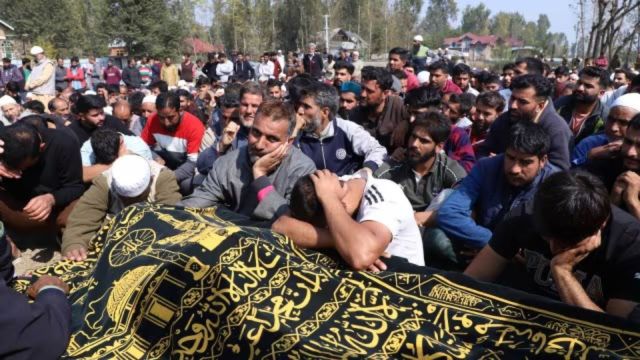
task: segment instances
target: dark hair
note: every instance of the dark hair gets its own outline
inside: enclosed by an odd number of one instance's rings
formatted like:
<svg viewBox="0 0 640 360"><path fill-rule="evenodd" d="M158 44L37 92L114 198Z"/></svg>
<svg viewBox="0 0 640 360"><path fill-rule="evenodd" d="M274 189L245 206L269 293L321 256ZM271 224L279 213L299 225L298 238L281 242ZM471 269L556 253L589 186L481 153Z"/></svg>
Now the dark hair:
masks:
<svg viewBox="0 0 640 360"><path fill-rule="evenodd" d="M237 108L240 106L239 99L235 96L229 94L225 94L219 100L221 109L222 108Z"/></svg>
<svg viewBox="0 0 640 360"><path fill-rule="evenodd" d="M127 98L127 100L131 108L131 112L137 115L141 115L141 110L142 102L145 96L144 92L139 91L138 91L131 93Z"/></svg>
<svg viewBox="0 0 640 360"><path fill-rule="evenodd" d="M519 121L512 125L510 129L506 145L506 148L514 150L524 154L534 155L540 158L548 154L550 146L550 139L548 134L540 124L537 124L530 121Z"/></svg>
<svg viewBox="0 0 640 360"><path fill-rule="evenodd" d="M411 126L412 133L417 128L425 130L436 144L443 143L449 138L451 130L451 122L441 112L429 111L417 115Z"/></svg>
<svg viewBox="0 0 640 360"><path fill-rule="evenodd" d="M634 76L634 75L629 69L623 68L618 68L614 70L614 74L616 74L620 73L624 74L626 79L629 80L631 80Z"/></svg>
<svg viewBox="0 0 640 360"><path fill-rule="evenodd" d="M595 234L609 217L611 210L609 195L601 181L595 176L583 171L564 171L550 175L540 186L534 198L533 213L534 226L541 236L553 238L566 246L574 245L587 237Z"/></svg>
<svg viewBox="0 0 640 360"><path fill-rule="evenodd" d="M180 97L184 97L189 100L191 100L193 99L193 95L187 90L183 89L178 89L174 92Z"/></svg>
<svg viewBox="0 0 640 360"><path fill-rule="evenodd" d="M100 96L94 95L81 95L77 100L73 108L73 113L77 114L86 113L93 109L103 109L106 105L104 98Z"/></svg>
<svg viewBox="0 0 640 360"><path fill-rule="evenodd" d="M409 58L410 53L409 52L407 49L399 47L394 47L396 48L392 48L389 52L389 56L392 55L398 55L402 61L407 61Z"/></svg>
<svg viewBox="0 0 640 360"><path fill-rule="evenodd" d="M29 64L30 64L31 60L32 59L27 58L23 58L22 61L23 66Z"/></svg>
<svg viewBox="0 0 640 360"><path fill-rule="evenodd" d="M508 70L515 70L516 66L516 64L514 63L507 63L502 67L502 71L503 73Z"/></svg>
<svg viewBox="0 0 640 360"><path fill-rule="evenodd" d="M384 91L392 88L393 83L393 79L391 73L387 70L380 67L366 66L361 69L361 76L362 82L375 80L380 88Z"/></svg>
<svg viewBox="0 0 640 360"><path fill-rule="evenodd" d="M5 89L14 93L18 93L20 91L20 87L17 81L10 81L5 85Z"/></svg>
<svg viewBox="0 0 640 360"><path fill-rule="evenodd" d="M79 62L79 60L78 56L73 56L72 58L71 56L70 62Z"/></svg>
<svg viewBox="0 0 640 360"><path fill-rule="evenodd" d="M471 109L474 107L476 98L475 95L467 93L460 94L451 94L449 98L450 103L460 104L460 116L466 116L470 115Z"/></svg>
<svg viewBox="0 0 640 360"><path fill-rule="evenodd" d="M445 74L449 74L450 72L450 68L448 63L442 60L440 60L430 64L428 68L428 71L432 73L438 70L440 70Z"/></svg>
<svg viewBox="0 0 640 360"><path fill-rule="evenodd" d="M3 63L10 63L11 61L12 60L6 57L3 57L2 60Z"/></svg>
<svg viewBox="0 0 640 360"><path fill-rule="evenodd" d="M499 75L486 71L482 71L477 77L479 83L484 85L485 84L501 84L501 81Z"/></svg>
<svg viewBox="0 0 640 360"><path fill-rule="evenodd" d="M457 76L463 74L467 74L471 76L472 72L471 68L467 65L463 63L458 63L460 64L455 65L452 70L452 76Z"/></svg>
<svg viewBox="0 0 640 360"><path fill-rule="evenodd" d="M534 74L543 75L544 71L544 65L542 61L536 58L532 57L523 57L525 58L520 58L515 61L516 66L517 65L522 63L526 63L527 71L528 74Z"/></svg>
<svg viewBox="0 0 640 360"><path fill-rule="evenodd" d="M268 89L275 86L280 87L282 84L283 83L276 79L269 79L266 83L266 88Z"/></svg>
<svg viewBox="0 0 640 360"><path fill-rule="evenodd" d="M119 94L120 85L110 84L109 86L109 83L106 87L107 91L109 95L114 94Z"/></svg>
<svg viewBox="0 0 640 360"><path fill-rule="evenodd" d="M550 97L553 91L553 87L549 80L539 74L526 74L515 77L512 81L511 86L511 90L520 90L530 88L534 88L537 98L546 98Z"/></svg>
<svg viewBox="0 0 640 360"><path fill-rule="evenodd" d="M30 110L35 113L38 114L42 114L46 111L45 110L44 104L40 101L36 100L30 100L32 101L28 101L23 104L23 108Z"/></svg>
<svg viewBox="0 0 640 360"><path fill-rule="evenodd" d="M300 94L300 99L307 97L312 97L317 106L321 109L325 107L329 109L331 118L335 117L339 107L339 96L337 91L335 87L319 82L317 82L302 90Z"/></svg>
<svg viewBox="0 0 640 360"><path fill-rule="evenodd" d="M432 96L432 92L426 87L422 86L411 90L405 95L404 103L411 108L417 109L422 108L437 107L441 107L441 98L438 96Z"/></svg>
<svg viewBox="0 0 640 360"><path fill-rule="evenodd" d="M290 203L289 207L293 218L306 222L322 228L326 223L325 215L323 207L319 200L310 174L307 174L297 180L292 189L290 197Z"/></svg>
<svg viewBox="0 0 640 360"><path fill-rule="evenodd" d="M306 76L296 76L287 82L286 86L287 90L288 98L292 103L296 103L300 100L301 94L306 88L312 86L316 81Z"/></svg>
<svg viewBox="0 0 640 360"><path fill-rule="evenodd" d="M559 66L554 70L554 73L556 77L561 76L568 76L570 73L570 69L566 66L561 66L563 65Z"/></svg>
<svg viewBox="0 0 640 360"><path fill-rule="evenodd" d="M349 74L351 75L354 73L355 69L354 65L345 61L341 60L338 61L337 60L333 66L333 69L336 70L342 69L346 69Z"/></svg>
<svg viewBox="0 0 640 360"><path fill-rule="evenodd" d="M158 80L150 84L149 88L150 90L158 88L157 89L161 92L159 93L164 93L168 92L168 84L167 82L162 80Z"/></svg>
<svg viewBox="0 0 640 360"><path fill-rule="evenodd" d="M199 76L196 82L196 87L198 88L204 85L211 85L211 81L208 77L204 76ZM200 59L197 61L201 61Z"/></svg>
<svg viewBox="0 0 640 360"><path fill-rule="evenodd" d="M179 112L180 106L180 99L178 94L174 92L167 92L165 93L161 93L157 96L156 101L156 107L157 111L167 108L172 108Z"/></svg>
<svg viewBox="0 0 640 360"><path fill-rule="evenodd" d="M476 104L481 104L485 106L490 107L494 109L499 113L503 111L505 107L505 101L498 91L488 91L478 95L476 99Z"/></svg>
<svg viewBox="0 0 640 360"><path fill-rule="evenodd" d="M49 114L42 114L38 115L32 114L34 115L29 115L20 119L20 123L28 124L36 128L39 133L43 131L48 128L46 124L50 118L52 122L54 116Z"/></svg>
<svg viewBox="0 0 640 360"><path fill-rule="evenodd" d="M23 162L28 159L34 159L38 157L40 153L41 140L36 127L26 122L21 121L4 128L0 133L0 138L4 143L4 152L0 154L0 158L10 169L18 169Z"/></svg>
<svg viewBox="0 0 640 360"><path fill-rule="evenodd" d="M101 164L110 165L117 159L119 151L121 139L121 134L114 130L102 127L96 130L91 136L90 141L93 151L95 157L96 163Z"/></svg>
<svg viewBox="0 0 640 360"><path fill-rule="evenodd" d="M589 66L591 67L586 67L582 69L579 73L579 77L585 76L598 79L599 86L603 89L607 87L610 82L609 74L606 70L593 66Z"/></svg>
<svg viewBox="0 0 640 360"><path fill-rule="evenodd" d="M107 89L107 84L103 82L99 82L101 83L96 84L95 88L96 92L98 89Z"/></svg>

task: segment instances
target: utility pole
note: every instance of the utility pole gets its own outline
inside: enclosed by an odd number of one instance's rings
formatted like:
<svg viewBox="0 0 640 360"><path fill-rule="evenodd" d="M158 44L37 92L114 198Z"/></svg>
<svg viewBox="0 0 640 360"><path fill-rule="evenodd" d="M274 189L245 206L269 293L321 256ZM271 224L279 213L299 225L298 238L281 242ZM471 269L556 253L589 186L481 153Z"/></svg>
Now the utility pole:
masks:
<svg viewBox="0 0 640 360"><path fill-rule="evenodd" d="M324 17L325 27L324 26L325 34L325 51L328 55L330 53L329 50L329 30L328 21L329 15L326 14L322 17Z"/></svg>

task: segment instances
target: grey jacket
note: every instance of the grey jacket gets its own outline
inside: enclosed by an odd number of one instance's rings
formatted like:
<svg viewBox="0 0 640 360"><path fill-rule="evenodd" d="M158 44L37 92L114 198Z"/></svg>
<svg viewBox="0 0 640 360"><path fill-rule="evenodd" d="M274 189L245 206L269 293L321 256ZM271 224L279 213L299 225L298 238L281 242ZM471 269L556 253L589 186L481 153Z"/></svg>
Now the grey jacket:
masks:
<svg viewBox="0 0 640 360"><path fill-rule="evenodd" d="M289 153L276 170L269 175L254 180L247 146L243 146L224 155L217 159L203 184L195 190L193 194L183 199L178 205L200 208L221 205L225 206L229 209L240 214L263 220L272 220L285 212L288 208L288 203L291 191L294 185L299 178L316 170L314 163L296 147L291 146ZM258 195L262 191L266 191L267 195L259 202ZM270 186L274 186L272 191L266 190Z"/></svg>

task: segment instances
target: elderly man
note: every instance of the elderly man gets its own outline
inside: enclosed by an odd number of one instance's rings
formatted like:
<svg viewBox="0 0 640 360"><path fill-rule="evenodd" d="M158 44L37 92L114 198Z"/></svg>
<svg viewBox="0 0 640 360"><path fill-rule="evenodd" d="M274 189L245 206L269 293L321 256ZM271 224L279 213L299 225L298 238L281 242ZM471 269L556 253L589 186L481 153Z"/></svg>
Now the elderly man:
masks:
<svg viewBox="0 0 640 360"><path fill-rule="evenodd" d="M304 72L311 74L312 77L319 80L322 76L324 67L322 57L320 54L316 52L316 44L310 43L308 47L309 51L308 53L304 55L303 62Z"/></svg>
<svg viewBox="0 0 640 360"><path fill-rule="evenodd" d="M90 246L90 241L106 220L115 215L127 206L142 201L171 205L175 205L181 198L175 176L173 172L155 162L147 160L137 155L125 155L118 157L119 148L115 144L109 149L113 159L113 154L117 157L109 169L100 176L95 178L90 188L81 197L69 217L68 225L62 239L62 253L64 257L76 261L86 260L86 253Z"/></svg>
<svg viewBox="0 0 640 360"><path fill-rule="evenodd" d="M0 97L0 113L1 117L0 119L4 125L9 125L15 122L19 117L22 111L21 105L16 102L15 99L7 95Z"/></svg>
<svg viewBox="0 0 640 360"><path fill-rule="evenodd" d="M42 48L38 46L33 46L30 51L31 55L35 57L36 62L28 79L25 85L25 90L30 92L32 95L32 100L38 100L44 104L48 104L50 100L54 98L55 94L55 65L46 57Z"/></svg>
<svg viewBox="0 0 640 360"><path fill-rule="evenodd" d="M297 148L290 145L293 141L291 135L296 123L296 113L291 105L277 101L272 101L261 104L248 134L248 146L244 146L232 151L217 159L203 184L178 204L189 207L205 207L223 205L235 212L260 220L272 221L288 210L288 204L291 191L297 179L314 171L315 167L312 161Z"/></svg>

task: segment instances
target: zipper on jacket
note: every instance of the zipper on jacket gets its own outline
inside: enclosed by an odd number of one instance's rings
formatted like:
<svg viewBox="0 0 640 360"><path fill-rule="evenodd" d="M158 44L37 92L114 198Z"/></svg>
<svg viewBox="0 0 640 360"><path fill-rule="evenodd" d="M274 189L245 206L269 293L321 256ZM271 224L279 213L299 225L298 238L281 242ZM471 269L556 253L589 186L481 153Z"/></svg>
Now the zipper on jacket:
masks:
<svg viewBox="0 0 640 360"><path fill-rule="evenodd" d="M321 152L323 161L324 169L327 169L326 161L324 152L323 143L322 139L319 139L319 140L321 147Z"/></svg>

